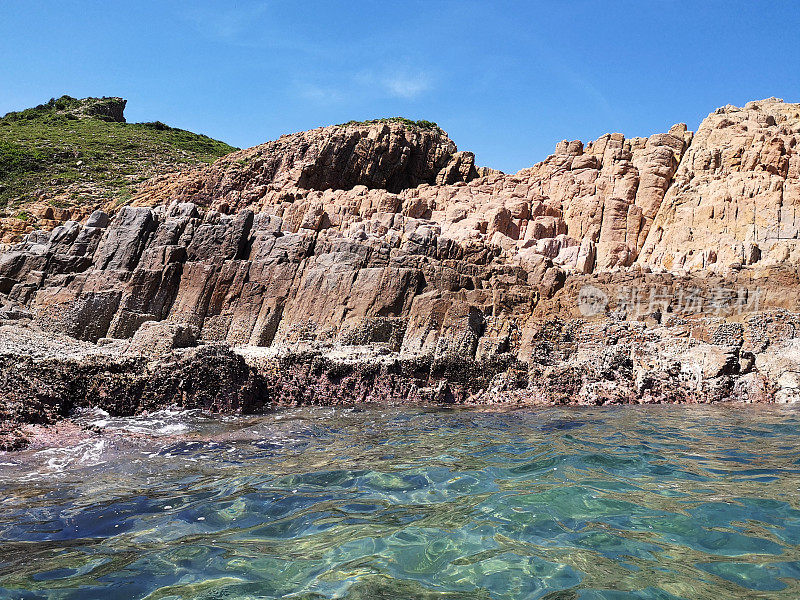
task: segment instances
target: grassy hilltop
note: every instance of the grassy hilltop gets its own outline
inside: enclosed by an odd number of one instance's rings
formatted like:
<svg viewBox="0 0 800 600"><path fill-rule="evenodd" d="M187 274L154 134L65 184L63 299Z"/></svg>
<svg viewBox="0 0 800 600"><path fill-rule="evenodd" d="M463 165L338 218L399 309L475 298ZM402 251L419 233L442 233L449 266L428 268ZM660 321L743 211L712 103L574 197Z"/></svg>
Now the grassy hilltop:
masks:
<svg viewBox="0 0 800 600"><path fill-rule="evenodd" d="M345 123L340 124L340 126L357 125L368 125L378 123L398 123L409 129L416 128L437 131L441 132L442 130L437 123L426 120L414 120L398 116L396 117L381 118L359 121L355 120L351 120Z"/></svg>
<svg viewBox="0 0 800 600"><path fill-rule="evenodd" d="M7 233L9 218L26 222L27 227L12 227L24 231L32 228L38 219L73 213L79 215L106 204L122 205L130 198L132 187L153 175L177 170L184 166L210 162L237 149L210 137L170 127L160 122L144 123L126 123L123 114L126 101L120 98L91 98L79 99L63 96L33 108L7 114L0 119L0 217L5 217Z"/></svg>

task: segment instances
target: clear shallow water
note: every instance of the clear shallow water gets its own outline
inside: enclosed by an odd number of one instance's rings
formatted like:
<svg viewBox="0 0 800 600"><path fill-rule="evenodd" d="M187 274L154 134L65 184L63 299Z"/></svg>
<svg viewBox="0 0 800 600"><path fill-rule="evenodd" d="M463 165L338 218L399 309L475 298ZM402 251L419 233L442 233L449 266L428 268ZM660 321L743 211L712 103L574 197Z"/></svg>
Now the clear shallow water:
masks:
<svg viewBox="0 0 800 600"><path fill-rule="evenodd" d="M800 598L800 410L750 407L631 407L608 409L550 409L492 412L384 408L363 410L299 409L265 417L210 420L198 416L164 413L148 419L116 420L86 417L106 433L69 448L0 456L0 597L79 599L366 598L655 599Z"/></svg>

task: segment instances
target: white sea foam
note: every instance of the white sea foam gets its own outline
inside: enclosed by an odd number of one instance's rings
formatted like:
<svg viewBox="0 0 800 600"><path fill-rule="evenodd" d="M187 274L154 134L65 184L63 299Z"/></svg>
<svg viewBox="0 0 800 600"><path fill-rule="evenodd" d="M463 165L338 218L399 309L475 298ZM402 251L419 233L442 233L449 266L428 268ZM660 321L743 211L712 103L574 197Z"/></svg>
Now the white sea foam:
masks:
<svg viewBox="0 0 800 600"><path fill-rule="evenodd" d="M88 467L107 463L104 457L108 447L108 441L101 439L94 439L85 441L73 446L43 449L35 454L45 460L43 468L32 472L20 479L24 481L37 479L43 476L54 476L67 472L68 468L76 466Z"/></svg>
<svg viewBox="0 0 800 600"><path fill-rule="evenodd" d="M144 416L126 417L112 417L107 413L98 409L94 409L81 415L78 420L86 419L86 425L94 429L99 429L109 431L120 431L143 435L175 435L187 432L190 428L187 422L201 415L200 411L194 410L161 410Z"/></svg>

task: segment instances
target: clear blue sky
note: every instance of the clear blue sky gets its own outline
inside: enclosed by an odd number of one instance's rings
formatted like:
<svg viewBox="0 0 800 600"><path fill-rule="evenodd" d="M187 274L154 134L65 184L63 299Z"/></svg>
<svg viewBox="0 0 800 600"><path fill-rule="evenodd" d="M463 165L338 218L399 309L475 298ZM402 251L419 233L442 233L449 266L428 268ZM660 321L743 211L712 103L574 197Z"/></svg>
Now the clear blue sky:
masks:
<svg viewBox="0 0 800 600"><path fill-rule="evenodd" d="M800 3L793 1L615 1L611 0L534 2L454 1L369 1L259 0L233 1L0 0L0 113L33 106L55 96L119 95L128 99L128 121L158 121L204 133L245 148L289 132L357 119L399 115L438 122L461 148L475 151L479 163L512 172L545 158L560 139L593 139L607 131L620 131L627 136L650 135L683 120L693 129L717 106L773 96L800 102Z"/></svg>

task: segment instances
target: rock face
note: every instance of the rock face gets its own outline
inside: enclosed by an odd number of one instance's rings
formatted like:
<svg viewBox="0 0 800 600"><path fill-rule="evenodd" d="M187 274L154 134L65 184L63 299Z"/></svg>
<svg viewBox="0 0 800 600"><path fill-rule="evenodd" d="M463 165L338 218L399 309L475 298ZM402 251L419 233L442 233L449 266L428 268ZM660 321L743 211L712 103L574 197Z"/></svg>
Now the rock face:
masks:
<svg viewBox="0 0 800 600"><path fill-rule="evenodd" d="M84 116L114 122L126 122L124 115L124 110L128 100L118 97L105 97L103 98L90 98L84 99L78 107L71 112L79 117Z"/></svg>
<svg viewBox="0 0 800 600"><path fill-rule="evenodd" d="M781 374L799 372L794 349L798 302L796 198L800 172L794 150L800 131L800 106L769 100L715 111L693 136L683 124L645 139L611 134L587 144L562 141L547 160L511 176L476 168L471 154L460 152L443 132L387 123L321 128L229 155L205 169L151 181L134 203L112 216L97 212L84 223L68 222L50 232L36 231L0 257L0 291L13 314L31 317L43 329L102 344L133 338L126 355L164 359L184 345L219 344L235 348L258 373L270 373L266 403L327 402L382 398L485 402L508 401L581 403L800 399L795 377ZM648 310L640 310L620 296L633 290L651 296ZM686 313L687 295L706 301L706 309ZM735 291L734 304L721 305L720 290ZM597 300L598 311L584 312L586 296Z"/></svg>
<svg viewBox="0 0 800 600"><path fill-rule="evenodd" d="M772 99L748 103L743 109L728 105L712 113L701 125L675 176L675 180L659 209L642 253L642 262L671 271L682 269L693 271L705 269L723 272L732 265L747 265L762 261L767 264L787 263L797 265L800 258L798 231L800 224L800 156L797 152L797 144L800 139L800 106Z"/></svg>
<svg viewBox="0 0 800 600"><path fill-rule="evenodd" d="M158 178L139 193L140 201L158 203L169 197L227 211L254 207L272 192L293 188L308 190L349 189L359 186L396 192L423 184L446 184L474 179L477 175L472 153L457 152L455 144L439 128L420 128L389 121L372 124L358 124L326 127L282 137L272 142L230 154L209 167L184 176Z"/></svg>

